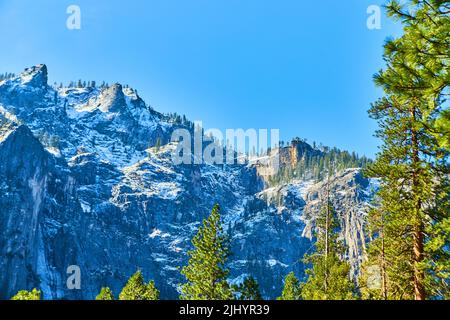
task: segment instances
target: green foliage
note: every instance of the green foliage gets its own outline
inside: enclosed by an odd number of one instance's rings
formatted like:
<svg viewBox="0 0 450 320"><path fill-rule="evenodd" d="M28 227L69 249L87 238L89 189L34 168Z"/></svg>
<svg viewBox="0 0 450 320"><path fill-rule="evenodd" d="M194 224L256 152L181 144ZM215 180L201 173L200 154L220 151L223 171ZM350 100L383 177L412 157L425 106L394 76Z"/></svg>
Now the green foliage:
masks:
<svg viewBox="0 0 450 320"><path fill-rule="evenodd" d="M450 81L450 22L448 1L436 0L429 1L415 0L401 4L397 1L391 1L387 6L388 14L404 24L404 36L386 41L384 58L388 66L374 77L375 83L384 89L385 96L374 104L368 113L380 124L376 136L383 141L383 145L375 163L368 168L367 175L382 178L381 190L378 194L377 209L371 212L370 232L376 240L371 243L369 250L369 260L366 264L366 269L377 266L381 274L382 285L377 289L363 288L363 296L386 299L410 299L443 298L448 297L449 287L449 201L449 112L447 100ZM363 273L363 279L369 277Z"/></svg>
<svg viewBox="0 0 450 320"><path fill-rule="evenodd" d="M284 287L281 296L276 299L278 300L300 300L301 298L300 282L293 272L290 272L286 277L284 283Z"/></svg>
<svg viewBox="0 0 450 320"><path fill-rule="evenodd" d="M30 291L23 290L18 292L15 296L10 299L13 300L41 300L41 292L36 289L33 289L30 293Z"/></svg>
<svg viewBox="0 0 450 320"><path fill-rule="evenodd" d="M215 205L210 216L204 220L202 225L192 241L194 250L188 252L189 260L188 265L183 268L181 272L186 278L187 282L181 286L181 299L186 300L229 300L233 298L231 290L226 280L229 273L228 269L224 267L229 254L227 239L223 232L220 219L220 209L218 205Z"/></svg>
<svg viewBox="0 0 450 320"><path fill-rule="evenodd" d="M312 268L306 272L309 276L308 280L301 288L301 295L304 300L351 300L355 299L355 287L349 277L350 267L348 263L340 260L336 255L330 255L314 263Z"/></svg>
<svg viewBox="0 0 450 320"><path fill-rule="evenodd" d="M242 284L233 286L233 290L235 293L235 298L238 300L263 300L263 299L260 292L259 286L256 280L252 277L247 277Z"/></svg>
<svg viewBox="0 0 450 320"><path fill-rule="evenodd" d="M154 281L151 281L147 284L145 284L143 274L138 270L133 276L131 276L126 285L122 290L119 296L119 300L159 300L159 292L155 286Z"/></svg>
<svg viewBox="0 0 450 320"><path fill-rule="evenodd" d="M103 287L100 292L96 297L96 300L115 300L114 297L114 296L110 288L108 287Z"/></svg>
<svg viewBox="0 0 450 320"><path fill-rule="evenodd" d="M312 264L312 267L306 271L308 278L307 282L301 285L301 295L304 300L347 300L354 299L355 288L353 283L350 278L350 267L348 263L341 258L344 254L343 246L338 239L339 224L337 219L335 211L328 198L327 203L323 207L316 221L316 227L315 236L317 240L315 245L316 249L314 253L310 255L306 255L304 259L305 264Z"/></svg>
<svg viewBox="0 0 450 320"><path fill-rule="evenodd" d="M437 118L434 124L434 135L438 143L440 148L448 150L450 150L450 110L444 110Z"/></svg>

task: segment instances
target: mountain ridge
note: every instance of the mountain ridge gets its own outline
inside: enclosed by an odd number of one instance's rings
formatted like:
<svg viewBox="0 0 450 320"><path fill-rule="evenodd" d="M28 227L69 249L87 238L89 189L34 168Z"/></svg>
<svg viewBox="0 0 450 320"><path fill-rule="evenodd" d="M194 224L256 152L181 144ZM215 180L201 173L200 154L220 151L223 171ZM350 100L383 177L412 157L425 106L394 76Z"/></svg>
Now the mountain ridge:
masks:
<svg viewBox="0 0 450 320"><path fill-rule="evenodd" d="M323 195L323 182L288 175L289 182L282 181L270 186L257 164L229 165L173 165L170 156L177 144L170 142L171 133L178 128L193 130L192 123L184 119L161 114L147 105L133 89L114 84L106 88L54 88L48 85L47 66L41 65L28 69L18 76L0 82L0 125L6 133L0 140L0 156L11 161L0 167L2 181L0 199L2 235L0 239L1 265L8 271L0 277L1 298L7 298L22 289L41 288L45 299L93 299L102 286L111 286L116 294L135 270L141 268L146 277L155 280L163 298L177 298L177 284L183 281L178 268L186 263L186 252L190 247L190 240L196 229L216 202L222 206L225 230L230 235L233 254L229 262L231 283L239 282L246 273L257 278L265 298L275 298L280 292L284 276L292 270L302 278L305 267L300 260L311 247L317 203ZM365 211L374 192L375 181L364 178L359 168L336 172L331 182L338 195L333 200L338 206L343 232L353 270L357 273L364 253L365 235ZM321 151L295 139L291 146L280 148L283 169L296 171L305 155L318 156ZM70 290L65 287L66 270L69 265L79 265L82 272L82 290ZM42 161L34 165L30 159L37 154ZM16 173L22 167L26 169L22 174Z"/></svg>

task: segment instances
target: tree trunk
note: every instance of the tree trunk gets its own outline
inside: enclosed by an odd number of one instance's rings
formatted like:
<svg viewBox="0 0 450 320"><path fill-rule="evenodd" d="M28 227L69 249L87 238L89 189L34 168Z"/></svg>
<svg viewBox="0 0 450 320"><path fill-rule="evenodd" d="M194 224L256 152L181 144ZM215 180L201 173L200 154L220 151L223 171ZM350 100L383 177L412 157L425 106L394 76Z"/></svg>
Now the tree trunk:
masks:
<svg viewBox="0 0 450 320"><path fill-rule="evenodd" d="M381 216L382 222L380 233L381 243L381 268L382 288L382 296L384 300L388 300L387 289L386 266L385 255L385 247L384 228L384 224L383 213L381 213L382 217Z"/></svg>
<svg viewBox="0 0 450 320"><path fill-rule="evenodd" d="M423 270L419 266L423 260L423 256L424 246L423 244L424 240L422 228L421 226L418 226L413 235L414 241L414 280L415 300L425 300L426 298L425 290L424 285L424 278L425 278Z"/></svg>
<svg viewBox="0 0 450 320"><path fill-rule="evenodd" d="M413 197L417 199L416 203L414 205L414 213L413 250L414 272L414 277L413 281L414 285L414 292L415 300L425 300L426 297L424 285L424 273L420 266L424 257L424 247L423 224L421 214L421 210L422 202L420 198L416 196L419 186L419 168L420 164L419 149L417 131L414 127L417 115L415 105L411 109L411 114L413 125L411 131L412 155L412 162L411 164L413 169L412 180L412 187Z"/></svg>

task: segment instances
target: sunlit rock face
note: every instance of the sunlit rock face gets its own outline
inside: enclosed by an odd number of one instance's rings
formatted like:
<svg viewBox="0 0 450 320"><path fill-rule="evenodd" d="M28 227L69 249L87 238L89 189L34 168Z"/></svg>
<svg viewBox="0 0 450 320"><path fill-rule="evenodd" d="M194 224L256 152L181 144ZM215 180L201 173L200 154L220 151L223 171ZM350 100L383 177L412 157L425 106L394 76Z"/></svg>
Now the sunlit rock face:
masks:
<svg viewBox="0 0 450 320"><path fill-rule="evenodd" d="M192 248L190 240L215 203L221 205L225 232L230 236L232 254L229 260L230 282L238 283L251 274L259 281L264 298L274 298L280 294L284 277L292 270L301 278L305 268L301 260L313 243L312 231L324 189L324 182L294 180L274 188L268 188L256 165L174 165L171 157L177 145L170 142L173 131L179 128L192 130L192 124L155 111L140 98L135 90L116 84L106 88L55 88L47 84L47 69L44 64L28 69L16 78L0 82L0 271L0 298L9 298L19 290L39 288L45 299L94 299L102 286L109 286L117 296L130 275L140 268L147 280L154 279L163 299L178 298L177 285L183 281L179 267L187 263L187 251ZM360 264L366 238L364 230L366 208L372 197L376 181L365 179L357 168L340 173L330 180L341 225L341 234L348 248L347 256L356 274ZM293 165L304 152L319 152L304 142L281 151L281 165ZM78 265L81 271L81 290L67 289L67 267ZM151 148L158 143L161 148Z"/></svg>
<svg viewBox="0 0 450 320"><path fill-rule="evenodd" d="M366 232L367 215L371 206L371 201L378 188L379 183L377 179L365 179L360 169L348 169L324 181L316 184L309 189L305 199L307 203L303 212L303 218L306 224L303 230L303 236L312 239L317 217L323 205L327 201L328 197L336 211L340 226L340 231L339 240L345 244L346 252L345 258L349 261L352 269L352 276L356 277L365 254L365 250L368 239Z"/></svg>

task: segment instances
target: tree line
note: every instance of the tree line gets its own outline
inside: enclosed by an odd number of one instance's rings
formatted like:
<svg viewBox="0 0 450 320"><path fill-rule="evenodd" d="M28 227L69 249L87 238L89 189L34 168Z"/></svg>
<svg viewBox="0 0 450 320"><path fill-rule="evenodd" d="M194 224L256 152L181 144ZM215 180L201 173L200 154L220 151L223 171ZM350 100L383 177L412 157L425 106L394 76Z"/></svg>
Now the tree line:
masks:
<svg viewBox="0 0 450 320"><path fill-rule="evenodd" d="M14 73L10 73L6 72L7 73L0 73L0 81L8 80L14 78L15 76L15 74Z"/></svg>

